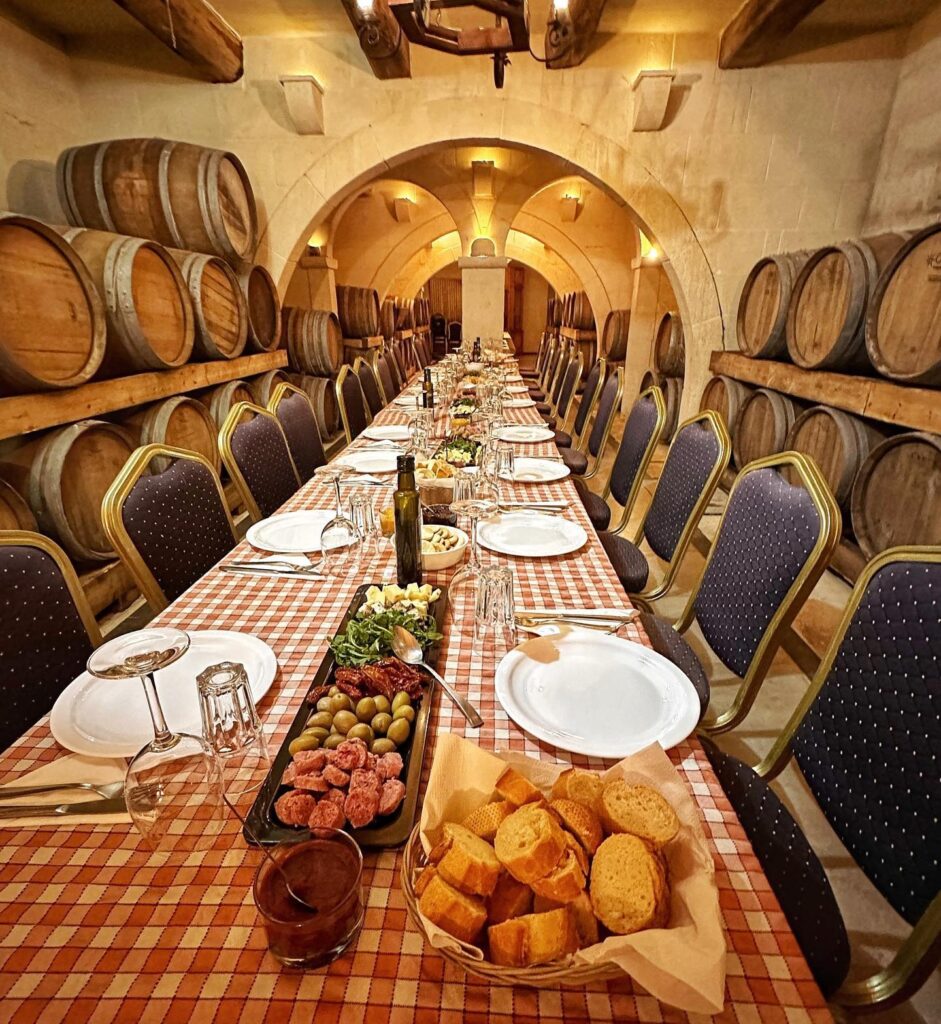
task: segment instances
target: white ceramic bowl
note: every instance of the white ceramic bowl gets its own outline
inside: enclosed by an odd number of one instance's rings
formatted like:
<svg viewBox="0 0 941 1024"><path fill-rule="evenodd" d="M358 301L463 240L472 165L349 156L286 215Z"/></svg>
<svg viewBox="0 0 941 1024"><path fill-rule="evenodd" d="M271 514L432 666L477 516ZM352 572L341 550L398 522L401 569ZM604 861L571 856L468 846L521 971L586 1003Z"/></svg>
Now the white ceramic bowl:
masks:
<svg viewBox="0 0 941 1024"><path fill-rule="evenodd" d="M463 531L455 527L448 526L443 528L458 536L458 543L452 548L443 552L428 553L422 552L422 565L424 570L430 571L452 567L462 561L469 541L468 535Z"/></svg>

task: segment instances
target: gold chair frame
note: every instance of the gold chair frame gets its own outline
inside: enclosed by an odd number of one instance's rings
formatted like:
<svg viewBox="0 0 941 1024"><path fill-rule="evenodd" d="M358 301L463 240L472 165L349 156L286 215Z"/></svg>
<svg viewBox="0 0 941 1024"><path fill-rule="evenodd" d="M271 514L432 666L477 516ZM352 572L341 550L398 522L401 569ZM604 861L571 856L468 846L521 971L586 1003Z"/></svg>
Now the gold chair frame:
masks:
<svg viewBox="0 0 941 1024"><path fill-rule="evenodd" d="M198 463L210 471L233 538L233 543L238 543L238 537L219 476L210 462L201 453L156 443L140 447L132 454L103 497L101 509L102 523L110 541L152 610L157 613L167 607L170 602L128 532L123 519L123 506L138 480L149 471L151 465L156 459L186 460ZM281 384L282 389L292 385Z"/></svg>
<svg viewBox="0 0 941 1024"><path fill-rule="evenodd" d="M268 410L252 403L240 402L231 408L219 432L218 441L221 456L227 472L235 484L253 522L259 522L263 517L259 507L238 464L231 447L232 436L245 415L264 416L270 418L276 425L283 438L292 470L299 489L302 485L285 436L277 417Z"/></svg>
<svg viewBox="0 0 941 1024"><path fill-rule="evenodd" d="M354 373L350 364L344 364L339 373L334 384L338 404L347 445L351 445L354 440L350 426L346 404L343 394L343 385L348 376L353 376L360 391L366 415L367 426L372 423L372 416L359 380Z"/></svg>
<svg viewBox="0 0 941 1024"><path fill-rule="evenodd" d="M569 419L573 417L575 393L584 370L584 353L580 351L569 360L567 368L571 368L573 361L577 364L576 377L566 403L565 410L561 408L563 397L560 393L560 400L553 410L552 415L559 418L557 430L564 430Z"/></svg>
<svg viewBox="0 0 941 1024"><path fill-rule="evenodd" d="M385 392L378 374L374 366L371 361L362 355L356 356L352 365L352 372L359 380L359 370L363 365L372 374L378 390L379 395L383 405L387 405L390 400L385 396ZM366 407L371 419L373 415L367 402Z"/></svg>
<svg viewBox="0 0 941 1024"><path fill-rule="evenodd" d="M779 469L790 467L808 492L819 517L820 524L816 541L802 568L772 616L758 644L730 707L725 711L700 725L702 732L713 735L728 731L741 722L751 709L785 633L827 566L840 540L842 521L839 508L824 478L812 458L794 451L774 454L751 462L739 472L729 494L729 499L720 519L716 539L720 536L736 491L750 474L766 468ZM717 549L714 541L698 579L691 591L685 608L674 628L682 635L695 621L695 602Z"/></svg>
<svg viewBox="0 0 941 1024"><path fill-rule="evenodd" d="M315 410L308 394L289 382L281 382L275 389L268 401L267 410L277 418L277 409L281 402L289 395L296 394L301 396L308 404L320 442L326 458L326 447L318 424ZM294 463L295 473L298 465ZM290 445L288 447L290 454Z"/></svg>
<svg viewBox="0 0 941 1024"><path fill-rule="evenodd" d="M64 550L50 538L36 532L21 530L0 530L0 547L7 546L29 547L43 552L51 557L61 573L88 637L93 647L99 647L103 640L97 621L81 585L74 567Z"/></svg>
<svg viewBox="0 0 941 1024"><path fill-rule="evenodd" d="M599 473L613 425L614 420L620 408L623 396L624 380L624 369L619 366L615 371L616 389L610 415L602 436L598 451L591 466L581 478L586 481L594 478ZM587 417L584 433L586 449L598 414L597 406L602 392L607 383L606 378L596 391L597 398L593 403L595 415ZM602 491L602 497L606 500L609 492L610 474L609 479Z"/></svg>
<svg viewBox="0 0 941 1024"><path fill-rule="evenodd" d="M832 998L838 1005L856 1011L884 1010L907 1000L928 978L941 959L941 892L930 903L899 948L888 966L864 979L844 983ZM912 547L900 546L883 551L867 564L857 580L837 628L830 641L811 683L791 718L783 728L768 753L754 768L756 774L770 781L779 775L792 758L794 736L823 687L836 659L847 630L863 599L873 577L886 566L900 561L941 564L941 547Z"/></svg>
<svg viewBox="0 0 941 1024"><path fill-rule="evenodd" d="M585 451L590 435L594 412L607 378L607 362L606 357L600 357L597 361L599 372L598 380L593 393L588 399L589 404L581 432L577 436L573 433L571 446L573 450ZM585 396L584 391L578 404L573 406L572 413L572 425L574 430L574 422Z"/></svg>

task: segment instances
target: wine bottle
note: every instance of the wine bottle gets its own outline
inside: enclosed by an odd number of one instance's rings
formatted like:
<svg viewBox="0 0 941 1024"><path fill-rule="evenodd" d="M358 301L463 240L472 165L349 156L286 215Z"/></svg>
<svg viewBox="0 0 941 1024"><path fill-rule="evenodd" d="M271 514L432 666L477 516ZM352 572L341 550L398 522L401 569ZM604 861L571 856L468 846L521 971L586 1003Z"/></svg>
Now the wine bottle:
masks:
<svg viewBox="0 0 941 1024"><path fill-rule="evenodd" d="M413 455L402 455L397 458L398 482L393 497L397 578L399 586L405 586L410 583L422 584L422 564L421 557L422 535L422 521L419 495L415 479L415 461Z"/></svg>

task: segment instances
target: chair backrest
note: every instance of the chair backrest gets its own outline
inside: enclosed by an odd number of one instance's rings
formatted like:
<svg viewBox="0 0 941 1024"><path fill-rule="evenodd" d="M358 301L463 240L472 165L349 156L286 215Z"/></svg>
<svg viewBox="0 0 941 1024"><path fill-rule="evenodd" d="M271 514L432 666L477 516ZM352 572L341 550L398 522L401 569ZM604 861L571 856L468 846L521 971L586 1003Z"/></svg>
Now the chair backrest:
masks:
<svg viewBox="0 0 941 1024"><path fill-rule="evenodd" d="M605 382L601 390L597 405L597 410L589 437L588 446L589 453L596 459L604 449L620 402L623 389L623 369L619 367Z"/></svg>
<svg viewBox="0 0 941 1024"><path fill-rule="evenodd" d="M240 402L231 408L219 433L219 447L226 469L238 488L253 522L271 515L298 490L301 483L283 431L277 418L267 410L250 403Z"/></svg>
<svg viewBox="0 0 941 1024"><path fill-rule="evenodd" d="M348 444L361 434L371 422L371 416L359 378L348 364L342 367L335 383L337 398L340 409L342 423Z"/></svg>
<svg viewBox="0 0 941 1024"><path fill-rule="evenodd" d="M547 397L553 408L556 409L569 366L575 361L575 354L574 347L570 345L565 345L560 355L553 380L550 387Z"/></svg>
<svg viewBox="0 0 941 1024"><path fill-rule="evenodd" d="M542 391L548 394L554 381L556 371L563 349L563 342L554 340L551 345L546 361L540 381L540 386Z"/></svg>
<svg viewBox="0 0 941 1024"><path fill-rule="evenodd" d="M307 394L293 385L284 383L278 385L268 403L268 408L277 418L284 432L294 464L302 483L308 482L318 467L326 464L327 460L315 412Z"/></svg>
<svg viewBox="0 0 941 1024"><path fill-rule="evenodd" d="M537 374L541 373L549 348L549 336L545 331L541 336L536 356L535 367Z"/></svg>
<svg viewBox="0 0 941 1024"><path fill-rule="evenodd" d="M662 434L665 420L665 402L660 388L652 387L641 393L631 408L613 464L609 484L609 492L624 509L618 529L626 522L643 482L647 467Z"/></svg>
<svg viewBox="0 0 941 1024"><path fill-rule="evenodd" d="M450 321L447 328L449 342L456 342L460 343L462 339L462 326L460 321Z"/></svg>
<svg viewBox="0 0 941 1024"><path fill-rule="evenodd" d="M386 403L391 402L398 394L400 390L393 367L393 361L390 355L384 352L377 360L377 371L384 398Z"/></svg>
<svg viewBox="0 0 941 1024"><path fill-rule="evenodd" d="M357 356L353 365L354 372L359 379L371 415L378 413L383 407L384 403L378 380L371 365L361 356Z"/></svg>
<svg viewBox="0 0 941 1024"><path fill-rule="evenodd" d="M555 408L560 424L566 420L577 385L582 375L584 364L584 354L580 352L570 359L561 382Z"/></svg>
<svg viewBox="0 0 941 1024"><path fill-rule="evenodd" d="M102 639L99 630L75 572L64 551L48 538L28 531L0 531L0 668L0 691L3 695L3 713L0 717L0 749L6 749L50 710L63 689L84 670L88 657Z"/></svg>
<svg viewBox="0 0 941 1024"><path fill-rule="evenodd" d="M407 353L404 342L400 340L392 343L391 350L391 354L395 364L401 388L406 383L409 377L407 357Z"/></svg>
<svg viewBox="0 0 941 1024"><path fill-rule="evenodd" d="M445 339L447 327L445 319L443 315L436 313L431 316L430 321L431 334L435 338Z"/></svg>
<svg viewBox="0 0 941 1024"><path fill-rule="evenodd" d="M234 547L238 540L219 477L203 455L159 444L152 444L136 449L103 498L101 514L104 530L152 609L157 612L183 593Z"/></svg>
<svg viewBox="0 0 941 1024"><path fill-rule="evenodd" d="M573 440L577 442L584 431L598 400L602 385L607 380L606 367L606 360L602 357L592 367L587 375L573 425Z"/></svg>
<svg viewBox="0 0 941 1024"><path fill-rule="evenodd" d="M819 577L840 537L840 517L838 507L813 460L792 451L753 461L741 471L735 481L701 577L676 628L682 631L695 618L709 646L728 669L741 677L753 673L762 657L769 659L781 631ZM796 484L790 484L781 471L789 467L796 475Z"/></svg>

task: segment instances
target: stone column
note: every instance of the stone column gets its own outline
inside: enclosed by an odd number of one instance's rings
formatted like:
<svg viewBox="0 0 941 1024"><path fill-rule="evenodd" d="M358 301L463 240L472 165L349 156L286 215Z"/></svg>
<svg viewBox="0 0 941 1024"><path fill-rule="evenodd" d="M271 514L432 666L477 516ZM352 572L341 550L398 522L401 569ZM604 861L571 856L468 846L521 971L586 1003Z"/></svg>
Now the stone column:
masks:
<svg viewBox="0 0 941 1024"><path fill-rule="evenodd" d="M462 335L465 340L477 338L502 338L504 327L504 305L505 273L509 260L504 257L473 257L460 257L458 263L462 276Z"/></svg>
<svg viewBox="0 0 941 1024"><path fill-rule="evenodd" d="M631 312L625 361L625 376L622 408L625 412L632 406L640 390L640 384L646 370L652 366L653 344L661 302L662 282L666 279L660 262L638 257L631 263L634 273L631 306Z"/></svg>

